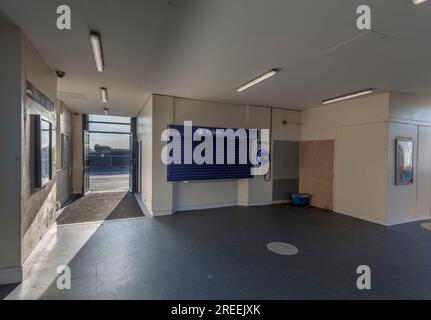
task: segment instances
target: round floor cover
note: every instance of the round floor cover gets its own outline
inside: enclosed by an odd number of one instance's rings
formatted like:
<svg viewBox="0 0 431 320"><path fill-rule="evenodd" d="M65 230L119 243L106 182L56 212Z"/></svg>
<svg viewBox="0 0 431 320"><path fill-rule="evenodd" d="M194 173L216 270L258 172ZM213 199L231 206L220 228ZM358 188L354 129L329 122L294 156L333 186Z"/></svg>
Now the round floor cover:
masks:
<svg viewBox="0 0 431 320"><path fill-rule="evenodd" d="M299 251L297 247L288 243L282 242L272 242L267 245L268 250L272 251L274 253L282 255L294 255L298 254Z"/></svg>

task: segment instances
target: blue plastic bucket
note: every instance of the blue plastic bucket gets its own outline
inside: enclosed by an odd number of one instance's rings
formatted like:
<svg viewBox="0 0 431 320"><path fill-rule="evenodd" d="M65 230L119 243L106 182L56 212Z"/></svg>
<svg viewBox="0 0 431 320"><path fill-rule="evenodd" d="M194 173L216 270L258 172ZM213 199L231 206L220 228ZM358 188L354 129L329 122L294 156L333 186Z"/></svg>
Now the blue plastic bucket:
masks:
<svg viewBox="0 0 431 320"><path fill-rule="evenodd" d="M311 197L311 195L307 194L294 193L292 194L291 195L292 203L296 206L306 206L310 205Z"/></svg>

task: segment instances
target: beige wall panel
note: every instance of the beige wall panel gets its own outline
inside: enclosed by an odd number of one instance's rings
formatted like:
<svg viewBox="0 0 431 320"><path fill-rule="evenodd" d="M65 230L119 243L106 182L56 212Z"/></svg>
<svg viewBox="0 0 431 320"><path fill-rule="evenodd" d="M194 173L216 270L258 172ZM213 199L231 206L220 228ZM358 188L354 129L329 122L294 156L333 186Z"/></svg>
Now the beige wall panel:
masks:
<svg viewBox="0 0 431 320"><path fill-rule="evenodd" d="M387 196L387 148L388 124L384 123L371 124L345 127L337 129L337 137L335 143L334 176L334 211L381 224L386 224Z"/></svg>

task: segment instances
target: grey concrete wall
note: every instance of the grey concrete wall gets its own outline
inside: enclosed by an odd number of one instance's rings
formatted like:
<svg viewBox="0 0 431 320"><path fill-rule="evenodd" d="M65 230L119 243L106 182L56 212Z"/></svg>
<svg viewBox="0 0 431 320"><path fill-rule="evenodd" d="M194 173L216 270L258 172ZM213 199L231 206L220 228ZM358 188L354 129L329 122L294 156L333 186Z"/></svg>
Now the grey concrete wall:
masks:
<svg viewBox="0 0 431 320"><path fill-rule="evenodd" d="M273 201L282 200L290 200L290 194L293 193L298 192L299 188L299 142L295 141L279 141L275 140L273 143L272 161L273 169Z"/></svg>
<svg viewBox="0 0 431 320"><path fill-rule="evenodd" d="M0 138L0 144L2 152L0 160L0 269L20 267L21 261L20 232L21 223L20 208L21 204L20 199L20 185L21 177L20 173L21 157L21 146L20 142L21 138L21 118L22 114L21 97L21 35L20 30L14 27L4 26L0 28Z"/></svg>
<svg viewBox="0 0 431 320"><path fill-rule="evenodd" d="M25 120L24 120L22 145L23 149L22 156L22 188L21 193L22 205L22 262L24 262L56 219L56 184L55 165L53 171L54 177L44 188L35 188L35 168L34 164L35 154L35 130L32 116L39 114L48 119L55 125L55 114L48 111L32 100L27 98L25 101Z"/></svg>
<svg viewBox="0 0 431 320"><path fill-rule="evenodd" d="M34 167L35 157L35 143L34 124L32 120L32 115L40 114L51 121L54 129L56 126L56 116L55 112L50 112L40 105L25 96L24 100L24 115L22 127L21 158L21 236L21 260L23 264L46 233L52 226L55 222L56 216L56 181L55 168L56 148L53 149L53 179L43 188L35 188L35 181ZM56 102L57 88L57 79L55 74L45 62L31 43L23 34L22 37L22 49L23 65L25 80L29 81L54 102ZM56 141L56 136L54 132L53 137ZM23 87L26 81L23 81Z"/></svg>
<svg viewBox="0 0 431 320"><path fill-rule="evenodd" d="M57 106L57 176L57 201L62 204L69 199L69 197L73 194L72 181L73 142L72 123L72 114L62 102L58 101ZM63 149L61 138L63 133L69 137L69 146L70 150L69 159L69 167L65 168L62 167L62 147Z"/></svg>
<svg viewBox="0 0 431 320"><path fill-rule="evenodd" d="M82 114L72 114L72 140L73 152L72 159L72 188L73 194L82 194L83 172L83 131Z"/></svg>

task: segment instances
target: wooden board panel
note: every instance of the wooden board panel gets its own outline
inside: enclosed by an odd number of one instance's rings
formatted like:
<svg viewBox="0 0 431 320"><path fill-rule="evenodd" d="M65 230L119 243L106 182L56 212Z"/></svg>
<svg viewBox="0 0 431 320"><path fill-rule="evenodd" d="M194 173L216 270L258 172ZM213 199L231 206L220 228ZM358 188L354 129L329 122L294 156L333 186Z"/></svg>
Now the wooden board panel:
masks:
<svg viewBox="0 0 431 320"><path fill-rule="evenodd" d="M311 205L320 208L332 210L333 206L333 186L334 144L334 140L324 140L322 141L302 141L300 147L300 179L299 188L301 193L306 193L312 195Z"/></svg>

